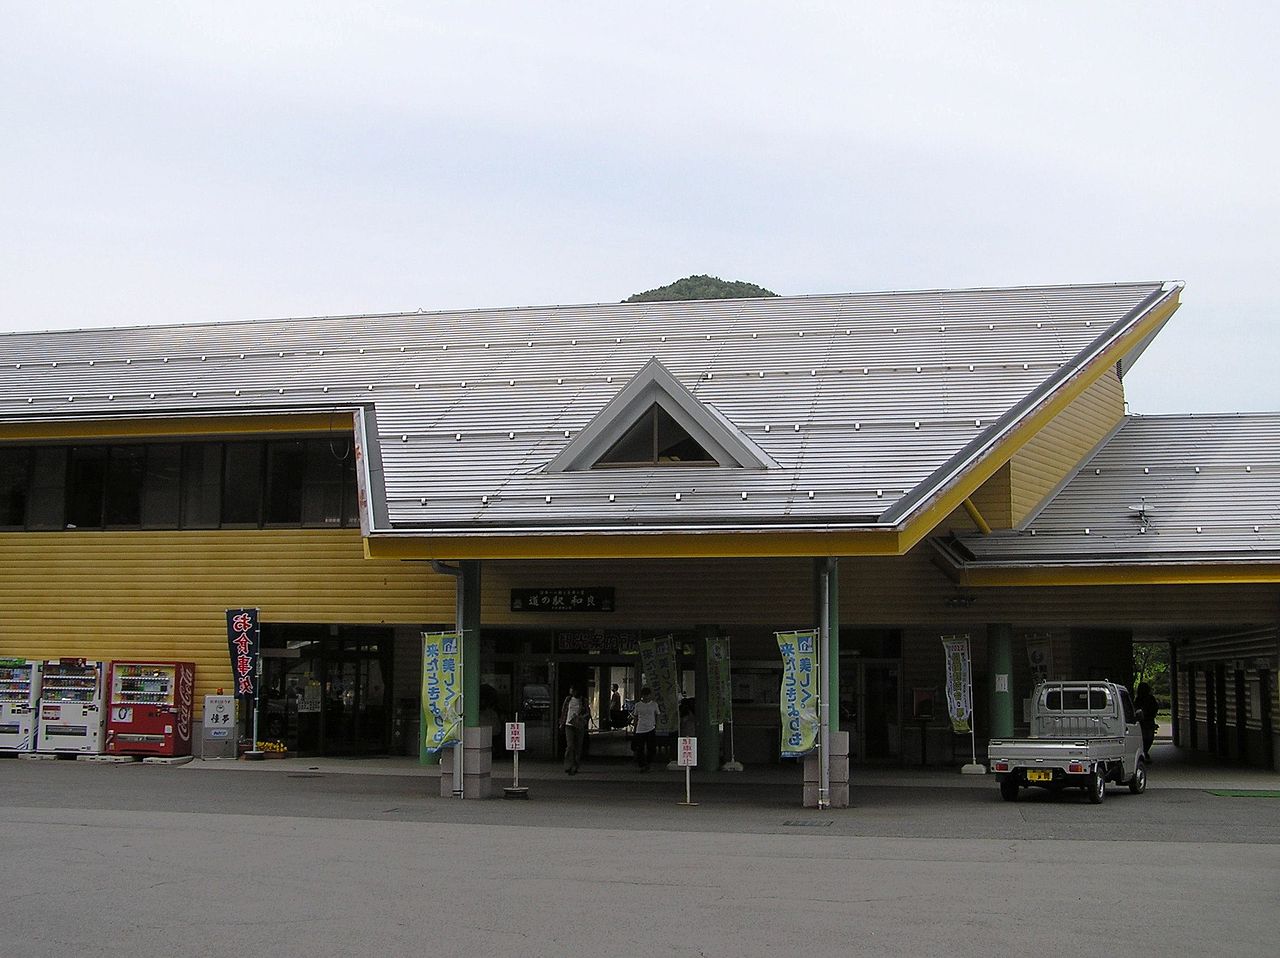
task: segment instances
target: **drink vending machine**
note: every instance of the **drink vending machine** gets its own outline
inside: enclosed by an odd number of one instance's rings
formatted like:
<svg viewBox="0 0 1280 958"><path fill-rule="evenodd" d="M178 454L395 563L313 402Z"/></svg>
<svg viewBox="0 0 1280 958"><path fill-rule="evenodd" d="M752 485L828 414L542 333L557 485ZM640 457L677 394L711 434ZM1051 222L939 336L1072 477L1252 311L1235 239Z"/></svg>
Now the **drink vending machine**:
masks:
<svg viewBox="0 0 1280 958"><path fill-rule="evenodd" d="M36 750L40 752L73 752L95 754L102 753L105 730L105 714L104 707L105 663L81 659L60 658L44 662L41 688L39 730Z"/></svg>
<svg viewBox="0 0 1280 958"><path fill-rule="evenodd" d="M36 746L38 719L38 702L41 686L42 662L19 659L0 659L0 750L33 751Z"/></svg>
<svg viewBox="0 0 1280 958"><path fill-rule="evenodd" d="M190 663L170 663L117 661L111 663L106 741L107 753L164 756L185 756L192 754L192 724L194 689L194 665Z"/></svg>

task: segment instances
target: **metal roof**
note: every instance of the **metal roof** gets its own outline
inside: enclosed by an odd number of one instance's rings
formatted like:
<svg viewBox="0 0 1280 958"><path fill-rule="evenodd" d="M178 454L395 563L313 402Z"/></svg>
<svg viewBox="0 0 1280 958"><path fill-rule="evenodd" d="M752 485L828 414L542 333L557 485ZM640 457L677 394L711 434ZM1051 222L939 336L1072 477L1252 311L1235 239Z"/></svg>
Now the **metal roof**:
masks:
<svg viewBox="0 0 1280 958"><path fill-rule="evenodd" d="M1280 560L1280 414L1196 415L1129 417L1108 442L1080 468L1060 491L1023 530L959 537L959 545L969 553L967 564L978 566L1038 565L1043 564L1170 563Z"/></svg>
<svg viewBox="0 0 1280 958"><path fill-rule="evenodd" d="M627 531L639 528L846 528L870 524L928 491L927 486L997 433L1039 389L1042 393L1178 286L1154 283L884 293L393 314L0 335L0 422L191 414L203 411L367 408L385 488L371 490L392 530ZM655 358L699 401L729 422L778 465L767 470L673 466L553 473L544 469L646 363Z"/></svg>

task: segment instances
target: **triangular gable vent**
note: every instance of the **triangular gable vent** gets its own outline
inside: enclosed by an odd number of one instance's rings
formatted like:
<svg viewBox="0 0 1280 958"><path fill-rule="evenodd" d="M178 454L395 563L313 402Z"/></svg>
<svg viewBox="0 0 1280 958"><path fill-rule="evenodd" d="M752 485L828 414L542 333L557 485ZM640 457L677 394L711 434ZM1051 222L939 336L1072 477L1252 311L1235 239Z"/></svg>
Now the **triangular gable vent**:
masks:
<svg viewBox="0 0 1280 958"><path fill-rule="evenodd" d="M719 412L698 400L655 358L649 361L563 450L546 468L552 473L632 466L700 465L764 470L777 464Z"/></svg>

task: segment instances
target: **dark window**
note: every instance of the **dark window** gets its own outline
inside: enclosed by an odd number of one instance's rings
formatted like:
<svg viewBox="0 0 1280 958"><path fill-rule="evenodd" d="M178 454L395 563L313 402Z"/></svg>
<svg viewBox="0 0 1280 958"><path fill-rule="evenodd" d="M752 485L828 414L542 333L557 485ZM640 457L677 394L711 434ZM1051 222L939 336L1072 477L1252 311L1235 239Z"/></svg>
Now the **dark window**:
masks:
<svg viewBox="0 0 1280 958"><path fill-rule="evenodd" d="M0 453L0 528L22 528L26 522L28 495L32 450L28 448L5 448Z"/></svg>
<svg viewBox="0 0 1280 958"><path fill-rule="evenodd" d="M221 515L222 461L223 443L211 442L185 445L183 449L182 484L182 510L181 523L183 528L214 528L218 526Z"/></svg>
<svg viewBox="0 0 1280 958"><path fill-rule="evenodd" d="M657 465L687 463L714 463L715 459L656 402L623 435L597 462L597 466Z"/></svg>
<svg viewBox="0 0 1280 958"><path fill-rule="evenodd" d="M302 520L302 493L305 450L303 440L273 441L267 445L267 493L265 522L272 524L283 524L298 525Z"/></svg>
<svg viewBox="0 0 1280 958"><path fill-rule="evenodd" d="M344 482L343 487L343 524L347 526L360 526L360 521L358 495L358 482L356 470L356 460L352 443L348 440L348 447L352 450L343 461Z"/></svg>
<svg viewBox="0 0 1280 958"><path fill-rule="evenodd" d="M145 474L143 480L141 506L141 527L151 529L170 529L179 527L180 509L182 446L175 444L156 444L147 447Z"/></svg>
<svg viewBox="0 0 1280 958"><path fill-rule="evenodd" d="M57 446L53 447L38 447L33 450L30 493L28 507L27 528L35 530L62 530L66 522L67 447Z"/></svg>
<svg viewBox="0 0 1280 958"><path fill-rule="evenodd" d="M261 523L263 446L261 442L226 443L223 485L222 525L257 525Z"/></svg>
<svg viewBox="0 0 1280 958"><path fill-rule="evenodd" d="M305 464L302 489L302 524L310 527L343 525L344 496L347 460L354 460L352 443L346 440L319 439L306 441Z"/></svg>
<svg viewBox="0 0 1280 958"><path fill-rule="evenodd" d="M1137 721L1135 711L1131 700L1127 690L1121 689L1119 694L1124 721L1129 724L1133 724Z"/></svg>
<svg viewBox="0 0 1280 958"><path fill-rule="evenodd" d="M68 475L66 527L78 529L85 528L99 528L103 526L104 503L108 457L108 448L104 446L72 447Z"/></svg>
<svg viewBox="0 0 1280 958"><path fill-rule="evenodd" d="M140 445L110 447L105 485L105 526L136 528L140 526L143 484L145 472L147 447Z"/></svg>

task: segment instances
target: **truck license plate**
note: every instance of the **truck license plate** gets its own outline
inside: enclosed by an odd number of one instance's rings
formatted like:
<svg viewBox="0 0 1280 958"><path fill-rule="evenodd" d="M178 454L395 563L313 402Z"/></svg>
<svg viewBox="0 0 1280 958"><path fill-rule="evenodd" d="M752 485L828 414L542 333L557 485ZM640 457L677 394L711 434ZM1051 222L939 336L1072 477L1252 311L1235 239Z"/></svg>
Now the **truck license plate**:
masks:
<svg viewBox="0 0 1280 958"><path fill-rule="evenodd" d="M1026 775L1028 782L1052 782L1053 774L1051 770L1038 770L1035 769L1027 771Z"/></svg>

